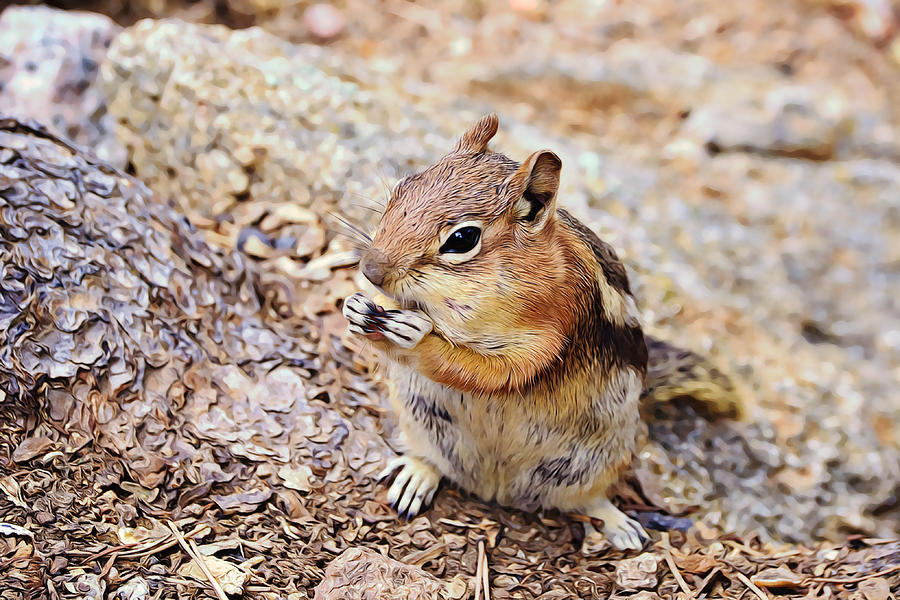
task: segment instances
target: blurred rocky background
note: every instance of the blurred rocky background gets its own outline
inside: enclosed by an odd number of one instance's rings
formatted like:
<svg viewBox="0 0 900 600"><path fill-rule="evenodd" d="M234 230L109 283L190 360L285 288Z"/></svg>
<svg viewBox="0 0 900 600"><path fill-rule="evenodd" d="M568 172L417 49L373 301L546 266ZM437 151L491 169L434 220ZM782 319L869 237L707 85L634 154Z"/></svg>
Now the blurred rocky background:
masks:
<svg viewBox="0 0 900 600"><path fill-rule="evenodd" d="M222 593L252 597L336 597L377 585L385 597L472 597L478 579L498 598L776 594L886 598L900 586L900 305L900 4L887 0L548 2L542 0L318 3L276 0L124 0L7 7L0 15L0 391L0 562L9 567L8 589L70 597L166 598ZM397 521L372 478L393 452L393 430L380 385L343 331L339 301L354 290L353 253L329 212L370 227L394 180L437 159L468 124L490 109L502 115L495 148L517 158L547 146L564 158L562 202L616 247L632 274L646 325L655 334L712 356L743 381L750 404L747 423L708 422L685 407L657 415L619 498L657 532L651 552L631 560L606 550L584 555L578 524L556 514L523 515L444 489L432 509L411 522Z"/></svg>

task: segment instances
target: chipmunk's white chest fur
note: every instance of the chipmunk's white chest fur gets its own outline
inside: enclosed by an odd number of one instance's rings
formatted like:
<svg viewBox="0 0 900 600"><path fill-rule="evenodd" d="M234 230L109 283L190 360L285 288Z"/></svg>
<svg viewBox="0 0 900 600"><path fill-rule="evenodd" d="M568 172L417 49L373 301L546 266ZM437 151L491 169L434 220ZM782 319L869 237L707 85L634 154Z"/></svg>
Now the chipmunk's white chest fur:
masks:
<svg viewBox="0 0 900 600"><path fill-rule="evenodd" d="M410 367L391 362L387 366L391 400L412 453L427 459L445 476L467 490L484 499L527 510L533 510L540 506L551 506L564 509L578 509L581 498L597 485L607 486L609 481L597 481L597 477L607 477L611 467L628 460L632 451L638 420L638 401L642 378L630 368L608 380L603 391L581 390L586 396L575 403L584 412L554 411L554 399L536 398L529 393L513 397L486 396L464 393L434 382Z"/></svg>

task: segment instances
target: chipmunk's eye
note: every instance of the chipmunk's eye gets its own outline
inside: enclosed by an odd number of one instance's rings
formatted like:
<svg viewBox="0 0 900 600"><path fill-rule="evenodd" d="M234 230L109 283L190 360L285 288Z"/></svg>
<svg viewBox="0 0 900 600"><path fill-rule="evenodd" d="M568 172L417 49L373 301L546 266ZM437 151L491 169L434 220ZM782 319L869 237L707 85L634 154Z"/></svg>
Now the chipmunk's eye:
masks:
<svg viewBox="0 0 900 600"><path fill-rule="evenodd" d="M474 226L466 226L458 229L450 234L438 251L442 254L446 254L450 253L461 254L466 253L474 249L480 240L481 229Z"/></svg>

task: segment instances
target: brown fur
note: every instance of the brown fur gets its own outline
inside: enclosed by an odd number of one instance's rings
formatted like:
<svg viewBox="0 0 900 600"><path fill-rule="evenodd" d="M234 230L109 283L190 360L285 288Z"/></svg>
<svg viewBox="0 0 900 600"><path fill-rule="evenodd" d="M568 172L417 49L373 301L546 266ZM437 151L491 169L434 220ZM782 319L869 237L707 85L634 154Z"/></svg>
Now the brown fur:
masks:
<svg viewBox="0 0 900 600"><path fill-rule="evenodd" d="M521 507L553 506L566 510L595 508L598 517L621 523L628 519L605 502L606 488L630 460L638 421L638 402L649 356L625 270L613 249L555 203L561 162L550 150L534 152L521 164L486 148L497 129L497 117L489 114L464 134L451 152L426 170L401 181L395 188L369 250L362 258L362 272L384 292L377 302L401 311L421 311L434 325L411 350L370 335L371 342L386 358L392 401L414 456L478 495ZM458 265L438 250L453 227L471 221L481 226L481 250Z"/></svg>

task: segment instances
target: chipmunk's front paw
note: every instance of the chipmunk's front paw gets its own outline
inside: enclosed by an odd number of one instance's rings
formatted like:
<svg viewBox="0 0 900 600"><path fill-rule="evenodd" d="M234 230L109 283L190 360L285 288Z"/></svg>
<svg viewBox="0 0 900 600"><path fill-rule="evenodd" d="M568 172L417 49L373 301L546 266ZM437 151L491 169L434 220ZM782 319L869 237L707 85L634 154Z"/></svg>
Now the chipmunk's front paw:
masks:
<svg viewBox="0 0 900 600"><path fill-rule="evenodd" d="M356 293L344 300L343 313L349 322L349 330L353 333L375 340L386 340L402 348L409 349L413 348L433 329L433 324L422 311L406 310L385 310L361 293Z"/></svg>
<svg viewBox="0 0 900 600"><path fill-rule="evenodd" d="M401 456L391 460L378 479L383 479L393 473L399 466L400 470L388 492L388 500L402 516L405 511L407 519L417 515L422 507L429 504L438 488L441 476L433 467L414 457Z"/></svg>
<svg viewBox="0 0 900 600"><path fill-rule="evenodd" d="M613 546L621 550L640 550L650 538L639 523L614 506L611 501L605 500L589 512L591 517L602 520L604 524L601 530L603 534Z"/></svg>

